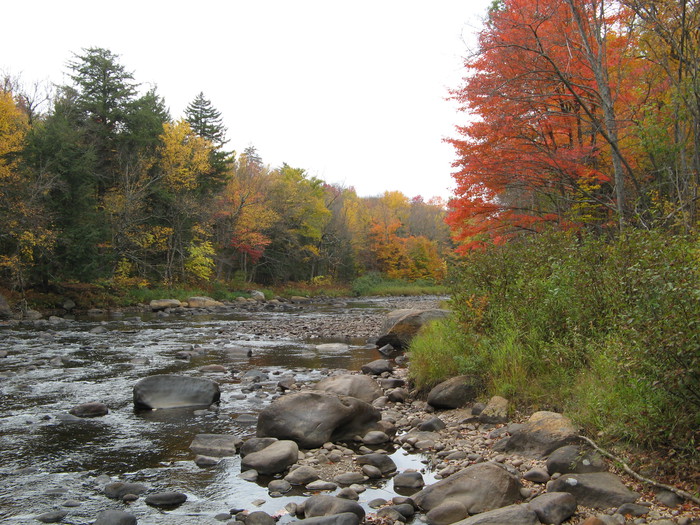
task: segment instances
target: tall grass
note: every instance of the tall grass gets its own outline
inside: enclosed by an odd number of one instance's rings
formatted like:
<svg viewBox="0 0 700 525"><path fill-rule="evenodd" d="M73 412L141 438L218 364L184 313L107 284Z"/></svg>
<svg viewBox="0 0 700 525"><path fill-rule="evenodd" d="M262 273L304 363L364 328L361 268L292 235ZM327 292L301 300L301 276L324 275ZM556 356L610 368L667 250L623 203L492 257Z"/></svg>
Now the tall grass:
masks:
<svg viewBox="0 0 700 525"><path fill-rule="evenodd" d="M370 272L356 279L352 284L352 293L356 296L394 296L405 295L409 296L420 295L444 295L449 291L446 286L428 280L407 281L389 278L377 272Z"/></svg>
<svg viewBox="0 0 700 525"><path fill-rule="evenodd" d="M420 336L411 347L411 375L418 386L426 387L454 373L478 373L483 379L486 394L500 394L530 407L566 410L572 418L587 429L650 446L670 446L697 455L700 438L700 282L698 239L668 236L658 232L632 232L612 240L561 233L545 234L470 254L458 268L451 300L453 319ZM454 338L466 340L469 344L455 343Z"/></svg>

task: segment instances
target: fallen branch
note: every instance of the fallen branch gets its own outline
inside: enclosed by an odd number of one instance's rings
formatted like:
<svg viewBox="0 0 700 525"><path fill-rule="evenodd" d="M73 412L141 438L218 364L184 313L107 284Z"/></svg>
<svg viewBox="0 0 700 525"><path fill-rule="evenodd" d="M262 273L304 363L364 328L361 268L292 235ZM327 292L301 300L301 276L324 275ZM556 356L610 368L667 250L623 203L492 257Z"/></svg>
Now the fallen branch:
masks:
<svg viewBox="0 0 700 525"><path fill-rule="evenodd" d="M672 492L682 498L695 502L696 504L700 504L700 497L695 496L685 491L669 485L663 484L642 476L631 469L624 461L598 446L594 441L587 437L580 435L577 437L588 443L596 450L603 455L621 465L624 471L634 478L638 480L658 488Z"/></svg>

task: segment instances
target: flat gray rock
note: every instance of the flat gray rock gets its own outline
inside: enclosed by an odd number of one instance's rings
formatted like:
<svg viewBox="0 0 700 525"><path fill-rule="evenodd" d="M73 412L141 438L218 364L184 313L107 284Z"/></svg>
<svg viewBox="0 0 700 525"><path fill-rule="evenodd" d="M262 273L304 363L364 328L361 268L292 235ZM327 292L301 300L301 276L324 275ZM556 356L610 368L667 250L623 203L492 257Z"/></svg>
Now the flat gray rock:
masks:
<svg viewBox="0 0 700 525"><path fill-rule="evenodd" d="M151 376L138 381L133 389L133 401L136 408L157 409L198 406L208 406L219 401L220 397L219 385L215 382L208 379L165 374Z"/></svg>
<svg viewBox="0 0 700 525"><path fill-rule="evenodd" d="M633 503L640 496L626 487L618 476L608 472L594 472L596 473L573 474L566 474L548 483L547 492L567 492L573 495L579 505L599 509L616 508L626 503Z"/></svg>

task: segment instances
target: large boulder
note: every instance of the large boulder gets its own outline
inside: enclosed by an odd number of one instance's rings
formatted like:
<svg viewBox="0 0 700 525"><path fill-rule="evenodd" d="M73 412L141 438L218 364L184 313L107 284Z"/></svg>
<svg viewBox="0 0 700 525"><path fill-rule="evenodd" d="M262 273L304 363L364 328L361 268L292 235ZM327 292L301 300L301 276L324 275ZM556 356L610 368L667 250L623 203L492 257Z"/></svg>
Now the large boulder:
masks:
<svg viewBox="0 0 700 525"><path fill-rule="evenodd" d="M403 350L407 348L413 338L419 332L422 327L432 321L446 318L450 314L449 310L439 309L430 309L426 310L399 310L389 314L385 323L382 329L382 333L376 343L377 347L382 347L388 344L392 345L394 348Z"/></svg>
<svg viewBox="0 0 700 525"><path fill-rule="evenodd" d="M188 307L193 308L201 308L220 307L225 305L221 302L216 300L210 297L202 296L198 296L194 297L187 298Z"/></svg>
<svg viewBox="0 0 700 525"><path fill-rule="evenodd" d="M435 386L430 392L427 399L427 403L435 408L453 409L462 407L467 403L473 401L476 397L479 391L480 383L476 376L468 375L461 375L449 379Z"/></svg>
<svg viewBox="0 0 700 525"><path fill-rule="evenodd" d="M560 447L577 441L578 432L570 419L558 413L545 411L533 413L528 421L513 432L511 436L498 443L496 449L537 458L546 457Z"/></svg>
<svg viewBox="0 0 700 525"><path fill-rule="evenodd" d="M143 379L137 382L133 389L133 401L136 408L157 409L196 406L207 406L219 401L220 397L219 385L215 382L208 379L173 375L154 375Z"/></svg>
<svg viewBox="0 0 700 525"><path fill-rule="evenodd" d="M272 475L286 471L289 467L298 461L299 457L299 450L297 444L293 441L287 440L276 441L262 449L245 455L241 460L241 466L242 470L248 470L252 469L261 474L268 475Z"/></svg>
<svg viewBox="0 0 700 525"><path fill-rule="evenodd" d="M530 507L537 515L541 523L559 525L568 519L575 513L577 506L576 498L572 494L564 492L551 492L540 495L529 502Z"/></svg>
<svg viewBox="0 0 700 525"><path fill-rule="evenodd" d="M487 462L472 465L446 478L423 489L413 496L414 503L423 510L429 511L446 501L453 500L462 504L470 515L487 511L512 504L520 498L520 484L515 476L511 474L503 467L493 462Z"/></svg>
<svg viewBox="0 0 700 525"><path fill-rule="evenodd" d="M317 448L329 441L334 441L351 439L358 435L363 435L370 430L375 430L382 415L378 409L356 398L317 392L302 392L283 396L274 401L260 413L257 425L257 437L275 437L279 439L291 439L304 448Z"/></svg>
<svg viewBox="0 0 700 525"><path fill-rule="evenodd" d="M367 403L370 403L384 394L382 390L374 379L366 375L348 374L343 374L326 378L315 385L313 389L343 396L348 396L357 398Z"/></svg>
<svg viewBox="0 0 700 525"><path fill-rule="evenodd" d="M150 301L150 306L152 311L161 311L170 308L177 308L183 305L179 300L175 299L157 299Z"/></svg>
<svg viewBox="0 0 700 525"><path fill-rule="evenodd" d="M599 509L616 508L624 504L635 502L639 495L627 488L618 476L608 472L596 472L580 474L566 474L547 484L547 492L567 492L573 495L579 505Z"/></svg>

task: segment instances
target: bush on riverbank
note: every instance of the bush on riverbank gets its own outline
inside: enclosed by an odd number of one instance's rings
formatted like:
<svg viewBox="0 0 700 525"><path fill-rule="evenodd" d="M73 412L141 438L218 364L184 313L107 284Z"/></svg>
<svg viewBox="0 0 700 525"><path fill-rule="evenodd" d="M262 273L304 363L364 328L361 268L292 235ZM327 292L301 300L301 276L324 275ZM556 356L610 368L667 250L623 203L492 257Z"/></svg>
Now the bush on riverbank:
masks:
<svg viewBox="0 0 700 525"><path fill-rule="evenodd" d="M445 295L448 290L446 286L429 280L419 280L411 281L389 278L377 272L370 272L352 281L352 293L356 296L395 296L406 295L410 296L415 295Z"/></svg>
<svg viewBox="0 0 700 525"><path fill-rule="evenodd" d="M652 447L662 446L699 457L700 429L700 281L698 240L652 232L631 232L611 241L568 233L550 233L471 253L457 271L451 303L454 319L432 327L412 344L411 376L418 386L425 387L456 373L477 373L483 377L489 394L500 394L529 407L564 410L589 432L601 432L612 440L622 439Z"/></svg>

